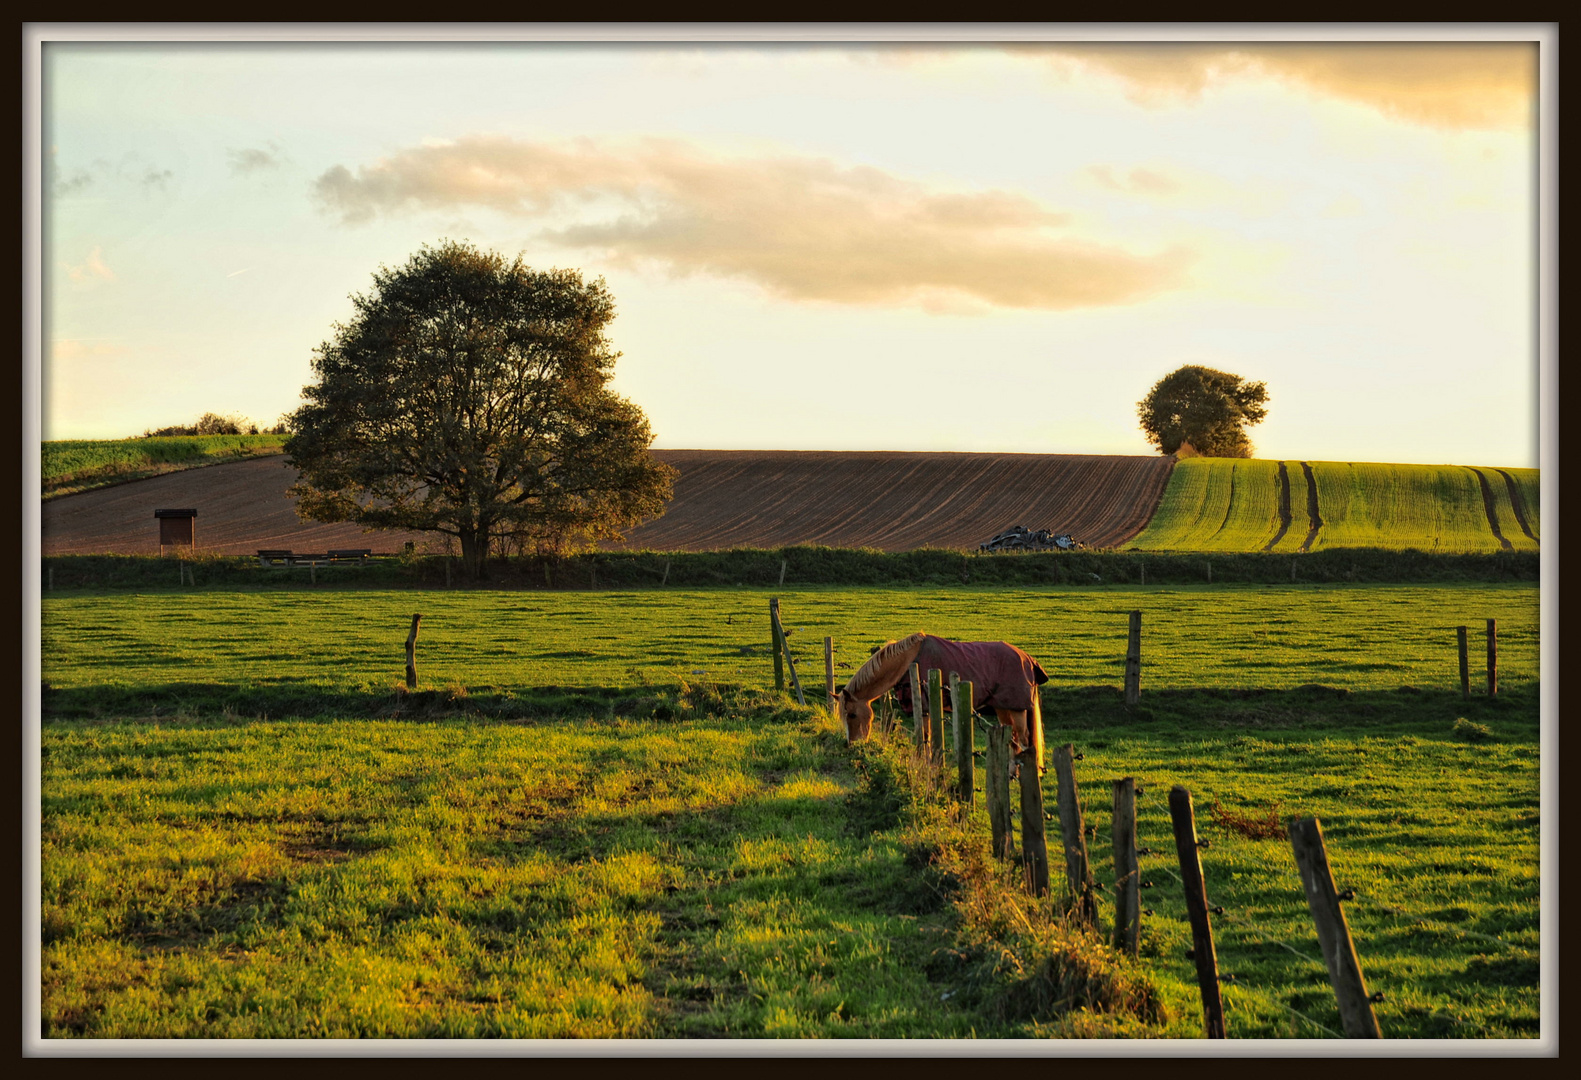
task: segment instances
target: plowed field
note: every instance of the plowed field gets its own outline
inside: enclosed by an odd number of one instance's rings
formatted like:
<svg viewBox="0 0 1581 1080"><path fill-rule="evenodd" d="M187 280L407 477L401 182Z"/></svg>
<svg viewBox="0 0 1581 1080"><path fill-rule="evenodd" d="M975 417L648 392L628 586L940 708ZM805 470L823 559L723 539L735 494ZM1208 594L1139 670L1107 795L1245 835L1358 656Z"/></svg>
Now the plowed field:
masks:
<svg viewBox="0 0 1581 1080"><path fill-rule="evenodd" d="M906 550L924 547L974 547L1013 525L1071 533L1090 546L1116 546L1144 527L1162 495L1173 463L1164 457L938 453L667 450L653 455L680 470L675 497L664 516L631 531L625 547L675 551L816 545ZM314 552L348 546L395 552L406 540L429 543L435 536L397 532L365 533L356 526L301 523L285 490L296 477L280 457L197 469L51 500L43 506L43 555L158 553L157 508L197 508L196 535L200 548L235 555L270 547Z"/></svg>

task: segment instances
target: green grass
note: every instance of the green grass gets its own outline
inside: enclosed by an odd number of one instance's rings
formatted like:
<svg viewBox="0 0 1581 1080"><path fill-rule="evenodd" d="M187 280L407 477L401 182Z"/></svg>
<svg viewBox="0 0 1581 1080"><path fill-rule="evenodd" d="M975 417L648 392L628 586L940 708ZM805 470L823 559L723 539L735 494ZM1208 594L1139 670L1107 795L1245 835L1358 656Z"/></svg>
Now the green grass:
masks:
<svg viewBox="0 0 1581 1080"><path fill-rule="evenodd" d="M1528 526L1535 537L1541 540L1540 517L1540 469L1516 469L1503 469L1514 480L1518 489L1521 493L1526 506ZM1495 479L1490 475L1490 485Z"/></svg>
<svg viewBox="0 0 1581 1080"><path fill-rule="evenodd" d="M1238 586L1048 590L959 587L950 590L820 589L532 593L444 591L174 591L155 593L46 593L42 610L42 674L63 708L168 711L184 703L278 716L321 698L342 709L357 701L385 700L404 676L404 642L414 611L424 615L416 653L423 687L467 686L473 695L507 696L546 686L635 686L681 676L758 685L771 669L766 600L777 594L803 682L810 690L822 685L822 638L834 637L839 682L879 644L919 629L960 640L1010 640L1041 660L1055 687L1121 684L1129 610L1142 610L1144 687L1286 687L1319 682L1358 690L1458 686L1456 626L1468 625L1475 643L1487 617L1498 619L1501 681L1510 685L1537 681L1539 593L1535 584L1453 586Z"/></svg>
<svg viewBox="0 0 1581 1080"><path fill-rule="evenodd" d="M1097 878L1108 883L1108 780L1135 775L1146 880L1143 957L1133 966L1018 891L1018 870L987 860L984 807L960 823L896 743L846 750L828 717L770 692L764 591L47 593L43 611L43 1006L49 1036L958 1037L1201 1036L1200 1017L1165 802L1172 783L1194 792L1214 923L1232 1037L1325 1038L1340 1027L1286 841L1244 838L1214 818L1319 815L1339 886L1358 890L1346 912L1386 1037L1531 1037L1537 1033L1537 587L1513 585L1117 589L777 590L811 702L820 695L822 636L831 633L845 662L910 629L1021 643L1053 674L1043 697L1049 744L1075 743ZM1501 697L1458 695L1454 625L1500 619ZM1128 609L1144 610L1143 706L1126 710L1118 692ZM398 691L406 626L422 610L419 693Z"/></svg>
<svg viewBox="0 0 1581 1080"><path fill-rule="evenodd" d="M1462 466L1425 466L1314 462L1312 467L1317 484L1319 511L1324 523L1312 545L1314 549L1329 547L1412 547L1428 551L1456 552L1497 550L1500 546L1488 523L1480 487L1474 472Z"/></svg>
<svg viewBox="0 0 1581 1080"><path fill-rule="evenodd" d="M332 721L214 726L50 725L45 741L43 997L49 1037L943 1037L971 1035L982 1017L946 1005L926 974L926 960L947 932L938 897L918 882L896 838L853 826L844 804L856 782L843 742L801 709L748 721L723 717L664 723L588 718L528 727L458 720L423 725ZM1013 1023L977 1033L1014 1036Z"/></svg>
<svg viewBox="0 0 1581 1080"><path fill-rule="evenodd" d="M1322 526L1311 543L1311 552L1336 549L1416 550L1438 554L1498 552L1502 547L1490 528L1476 473L1467 467L1335 462L1312 462ZM1278 461L1190 458L1177 463L1158 509L1148 526L1125 547L1142 551L1250 552L1263 550L1278 532ZM1306 540L1310 525L1307 509L1308 486L1299 462L1285 462L1291 486L1291 525L1273 551L1294 553ZM1514 517L1506 485L1497 470L1485 468L1502 533L1516 551L1536 551L1538 544L1524 535ZM1537 511L1538 469L1510 470L1534 515Z"/></svg>
<svg viewBox="0 0 1581 1080"><path fill-rule="evenodd" d="M246 457L282 453L283 435L213 435L136 438L117 440L58 440L41 443L41 486L45 499L179 470L238 460Z"/></svg>
<svg viewBox="0 0 1581 1080"><path fill-rule="evenodd" d="M1173 470L1164 498L1145 529L1125 546L1138 550L1263 551L1280 530L1278 461L1251 459L1225 459L1198 457L1181 460ZM1305 537L1305 529L1294 522L1275 550L1294 551ZM1293 465L1292 506L1304 522L1304 501L1297 505L1293 496L1304 491L1299 465Z"/></svg>

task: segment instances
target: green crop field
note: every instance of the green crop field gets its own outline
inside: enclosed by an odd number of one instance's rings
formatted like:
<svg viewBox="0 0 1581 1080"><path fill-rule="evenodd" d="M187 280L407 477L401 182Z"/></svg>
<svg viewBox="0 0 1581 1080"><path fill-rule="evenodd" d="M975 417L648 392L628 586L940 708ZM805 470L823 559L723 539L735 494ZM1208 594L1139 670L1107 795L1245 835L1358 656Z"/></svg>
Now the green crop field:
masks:
<svg viewBox="0 0 1581 1080"><path fill-rule="evenodd" d="M1049 589L813 589L777 591L811 703L821 696L823 635L834 636L843 663L910 629L1021 643L1054 675L1044 694L1049 743L1075 742L1097 877L1108 882L1108 779L1136 776L1148 906L1140 962L1120 959L1019 892L1019 871L988 863L983 804L963 823L918 779L902 743L847 749L827 715L772 692L764 591L525 593L398 591L46 593L43 606L43 1015L49 1037L1035 1037L1202 1035L1165 801L1171 783L1193 790L1215 924L1231 1037L1331 1038L1340 1026L1286 841L1246 836L1235 824L1308 813L1321 817L1338 883L1358 891L1346 910L1386 1037L1533 1038L1538 1030L1537 586L1492 585ZM1460 699L1454 626L1499 619L1501 696ZM1126 711L1117 694L1128 610L1144 611L1143 708ZM406 628L420 610L419 692L400 693Z"/></svg>
<svg viewBox="0 0 1581 1080"><path fill-rule="evenodd" d="M41 444L41 487L46 498L82 491L177 470L282 452L283 435L207 435L136 438L117 440L68 440L46 441Z"/></svg>
<svg viewBox="0 0 1581 1080"><path fill-rule="evenodd" d="M1196 458L1187 458L1176 464L1162 502L1144 530L1125 546L1140 550L1263 551L1280 530L1278 461L1251 459ZM1299 516L1273 550L1294 552L1305 538L1304 486L1298 465L1293 465L1293 505ZM1297 493L1303 496L1298 504L1294 498Z"/></svg>
<svg viewBox="0 0 1581 1080"><path fill-rule="evenodd" d="M1439 553L1492 552L1503 548L1490 526L1476 470L1467 467L1333 462L1312 462L1321 527L1310 544L1313 551L1329 548L1413 549ZM1278 533L1279 517L1278 461L1190 458L1178 462L1158 509L1146 528L1125 546L1143 551L1262 551ZM1310 526L1307 483L1300 462L1285 462L1290 484L1291 524L1272 551L1295 552L1306 542ZM1536 551L1539 545L1520 528L1501 471L1483 467L1501 533L1515 551ZM1537 538L1538 469L1508 469L1529 510L1527 523Z"/></svg>

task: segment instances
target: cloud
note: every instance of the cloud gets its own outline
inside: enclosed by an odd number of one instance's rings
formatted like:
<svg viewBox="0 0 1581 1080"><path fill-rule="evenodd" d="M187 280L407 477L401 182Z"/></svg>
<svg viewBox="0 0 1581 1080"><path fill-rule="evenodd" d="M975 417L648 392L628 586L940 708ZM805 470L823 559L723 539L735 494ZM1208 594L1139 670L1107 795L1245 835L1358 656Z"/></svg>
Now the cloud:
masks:
<svg viewBox="0 0 1581 1080"><path fill-rule="evenodd" d="M67 265L67 272L70 279L75 282L82 283L95 279L114 280L117 276L103 261L101 248L96 246L91 251L84 262L79 265Z"/></svg>
<svg viewBox="0 0 1581 1080"><path fill-rule="evenodd" d="M1414 42L1276 43L1237 44L1175 43L1016 45L1006 47L1018 54L1038 56L1064 70L1083 67L1119 78L1132 101L1152 107L1194 100L1213 87L1238 80L1269 79L1301 87L1307 91L1367 105L1396 120L1446 129L1518 129L1532 124L1537 90L1537 45L1523 42Z"/></svg>
<svg viewBox="0 0 1581 1080"><path fill-rule="evenodd" d="M658 264L677 275L706 274L748 280L785 299L860 304L920 304L941 311L946 296L1004 307L1060 309L1133 303L1183 285L1191 254L1178 248L1147 256L1064 234L1070 216L1009 191L944 192L867 166L850 167L814 157L720 159L676 142L653 140L620 149L605 149L587 140L554 146L487 135L411 147L354 172L338 165L318 177L314 190L323 207L349 225L412 209L452 213L461 207L483 207L524 218L573 218L573 223L544 228L541 238L566 246L599 250L613 265Z"/></svg>
<svg viewBox="0 0 1581 1080"><path fill-rule="evenodd" d="M244 175L281 168L285 161L284 150L272 142L268 142L268 149L251 148L227 149L231 172L237 175Z"/></svg>
<svg viewBox="0 0 1581 1080"><path fill-rule="evenodd" d="M1101 187L1127 194L1154 196L1170 195L1182 190L1184 185L1178 180L1161 171L1140 167L1131 169L1127 175L1120 175L1109 165L1093 165L1086 170Z"/></svg>

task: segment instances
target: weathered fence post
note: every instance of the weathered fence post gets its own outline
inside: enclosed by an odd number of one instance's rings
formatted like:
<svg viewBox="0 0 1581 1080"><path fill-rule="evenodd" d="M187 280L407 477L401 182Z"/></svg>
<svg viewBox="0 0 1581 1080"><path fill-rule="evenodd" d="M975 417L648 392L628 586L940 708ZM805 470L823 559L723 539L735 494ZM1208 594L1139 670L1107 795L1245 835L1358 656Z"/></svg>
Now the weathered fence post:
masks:
<svg viewBox="0 0 1581 1080"><path fill-rule="evenodd" d="M1169 804L1189 919L1193 935L1193 954L1203 1005L1207 1038L1226 1038L1222 1001L1219 988L1216 957L1200 859L1191 792L1182 786L1176 785L1171 790Z"/></svg>
<svg viewBox="0 0 1581 1080"><path fill-rule="evenodd" d="M1457 627L1459 672L1460 684L1463 698L1469 698L1469 668L1468 645L1468 627L1464 625Z"/></svg>
<svg viewBox="0 0 1581 1080"><path fill-rule="evenodd" d="M788 559L782 559L782 563L780 568L778 586L783 587L785 577L788 564Z"/></svg>
<svg viewBox="0 0 1581 1080"><path fill-rule="evenodd" d="M769 603L770 619L771 651L773 659L776 692L785 690L783 659L780 647L779 620L778 615L778 598L770 598Z"/></svg>
<svg viewBox="0 0 1581 1080"><path fill-rule="evenodd" d="M1488 619L1486 623L1487 691L1489 697L1495 697L1498 691L1497 654L1497 631L1495 619Z"/></svg>
<svg viewBox="0 0 1581 1080"><path fill-rule="evenodd" d="M1140 906L1139 892L1140 886L1135 837L1136 821L1134 777L1113 780L1113 815L1112 836L1115 882L1115 922L1114 947L1135 957L1139 954Z"/></svg>
<svg viewBox="0 0 1581 1080"><path fill-rule="evenodd" d="M1125 670L1124 701L1127 706L1135 706L1139 703L1140 689L1140 669L1141 611L1135 610L1130 612L1127 651L1125 659Z"/></svg>
<svg viewBox="0 0 1581 1080"><path fill-rule="evenodd" d="M833 640L832 636L824 636L824 648L826 695L826 702L832 710L835 696L834 680Z"/></svg>
<svg viewBox="0 0 1581 1080"><path fill-rule="evenodd" d="M316 560L309 560L310 578L310 585L316 585Z"/></svg>
<svg viewBox="0 0 1581 1080"><path fill-rule="evenodd" d="M1140 584L1144 586L1146 585L1146 563L1139 560L1140 580Z"/></svg>
<svg viewBox="0 0 1581 1080"><path fill-rule="evenodd" d="M985 794L990 825L992 852L995 858L1008 859L1011 853L1011 818L1009 789L1010 745L1010 728L1000 723L992 723L987 730L987 751L985 767Z"/></svg>
<svg viewBox="0 0 1581 1080"><path fill-rule="evenodd" d="M1038 763L1030 747L1016 756L1019 764L1021 835L1025 880L1029 893L1037 897L1045 896L1049 891L1049 870L1044 827L1043 803Z"/></svg>
<svg viewBox="0 0 1581 1080"><path fill-rule="evenodd" d="M53 567L48 567L46 573L47 589L51 591L53 590Z"/></svg>
<svg viewBox="0 0 1581 1080"><path fill-rule="evenodd" d="M420 613L413 615L408 636L405 643L406 665L406 685L408 689L415 689L417 685L417 674L415 662L415 647L419 631L419 626L422 616Z"/></svg>
<svg viewBox="0 0 1581 1080"><path fill-rule="evenodd" d="M776 673L777 689L783 690L783 674L780 667L779 658L782 650L784 663L788 669L793 689L799 704L806 705L805 699L794 664L794 660L788 646L788 639L779 616L779 608L778 597L770 600L771 621L776 650Z"/></svg>
<svg viewBox="0 0 1581 1080"><path fill-rule="evenodd" d="M1207 583L1211 585L1212 583L1212 572L1211 561L1206 562L1207 579Z"/></svg>
<svg viewBox="0 0 1581 1080"><path fill-rule="evenodd" d="M1094 884L1087 853L1085 828L1074 771L1075 754L1073 744L1066 744L1055 750L1054 763L1057 779L1057 805L1066 866L1070 910L1090 926L1097 927L1097 906Z"/></svg>
<svg viewBox="0 0 1581 1080"><path fill-rule="evenodd" d="M910 665L909 673L913 719L913 734L915 749L919 755L923 753L928 743L927 727L924 721L925 703L920 675L919 665L915 662Z"/></svg>
<svg viewBox="0 0 1581 1080"><path fill-rule="evenodd" d="M1320 946L1332 983L1346 1036L1350 1038L1382 1038L1334 883L1318 818L1293 821L1288 830L1307 900L1316 928Z"/></svg>
<svg viewBox="0 0 1581 1080"><path fill-rule="evenodd" d="M929 671L928 680L928 699L930 715L930 759L933 764L942 766L944 757L942 670L936 668Z"/></svg>
<svg viewBox="0 0 1581 1080"><path fill-rule="evenodd" d="M952 682L953 721L957 771L957 799L964 804L963 812L969 812L973 805L975 784L973 752L975 740L974 717L971 705L974 693L973 683L968 680L961 680L957 677Z"/></svg>

